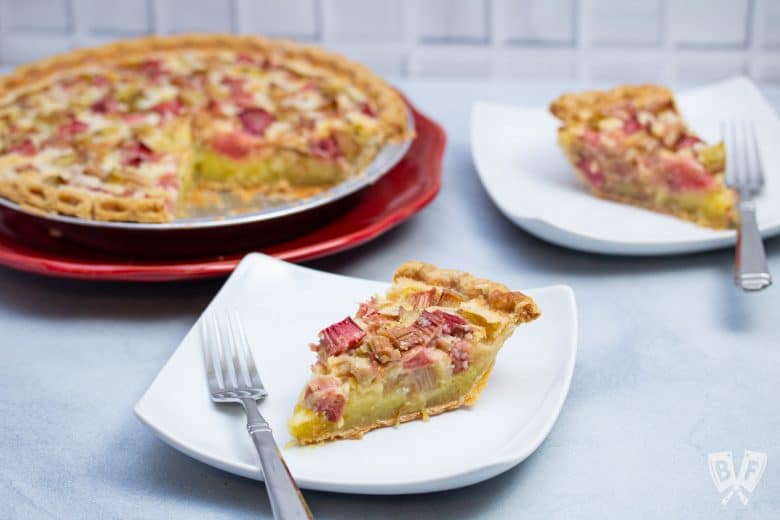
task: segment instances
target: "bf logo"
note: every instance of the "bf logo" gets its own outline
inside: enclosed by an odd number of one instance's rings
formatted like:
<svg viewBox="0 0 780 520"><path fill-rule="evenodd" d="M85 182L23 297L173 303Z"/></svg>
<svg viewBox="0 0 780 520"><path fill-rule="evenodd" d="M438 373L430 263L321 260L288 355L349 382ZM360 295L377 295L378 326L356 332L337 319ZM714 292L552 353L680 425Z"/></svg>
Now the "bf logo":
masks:
<svg viewBox="0 0 780 520"><path fill-rule="evenodd" d="M724 495L721 502L725 507L731 499L735 492L744 506L748 503L749 496L756 488L764 472L767 462L767 453L745 450L738 475L735 470L732 452L728 451L712 453L708 454L708 464L712 479L719 494Z"/></svg>

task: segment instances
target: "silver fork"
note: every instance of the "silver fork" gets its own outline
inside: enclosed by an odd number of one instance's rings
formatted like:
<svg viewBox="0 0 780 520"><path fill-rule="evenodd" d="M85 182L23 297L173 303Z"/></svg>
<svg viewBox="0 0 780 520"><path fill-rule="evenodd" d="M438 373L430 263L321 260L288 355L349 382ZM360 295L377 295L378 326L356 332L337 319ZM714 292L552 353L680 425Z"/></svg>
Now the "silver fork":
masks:
<svg viewBox="0 0 780 520"><path fill-rule="evenodd" d="M233 309L226 316L208 312L204 313L201 322L201 337L209 389L213 401L217 403L241 403L247 415L247 428L258 453L273 514L275 519L312 519L312 514L281 456L268 423L258 411L256 402L265 398L268 394L263 385L250 350L248 340L237 312Z"/></svg>
<svg viewBox="0 0 780 520"><path fill-rule="evenodd" d="M754 124L748 121L723 121L720 126L725 145L726 155L726 184L739 193L739 210L740 218L737 243L735 274L735 284L747 291L756 291L768 287L772 282L767 263L762 238L759 231L756 218L756 206L753 198L761 193L765 184L764 175Z"/></svg>

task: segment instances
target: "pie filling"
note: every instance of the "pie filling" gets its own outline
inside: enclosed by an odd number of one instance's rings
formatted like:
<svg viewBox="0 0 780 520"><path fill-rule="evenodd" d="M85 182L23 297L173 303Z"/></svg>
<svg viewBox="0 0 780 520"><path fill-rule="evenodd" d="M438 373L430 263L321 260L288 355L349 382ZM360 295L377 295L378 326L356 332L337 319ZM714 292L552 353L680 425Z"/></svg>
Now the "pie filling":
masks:
<svg viewBox="0 0 780 520"><path fill-rule="evenodd" d="M552 112L564 122L559 131L559 143L580 178L596 195L675 215L712 228L726 228L735 226L735 194L724 185L725 154L722 143L707 145L688 129L668 90L650 86L624 86L612 91L563 96L551 106Z"/></svg>
<svg viewBox="0 0 780 520"><path fill-rule="evenodd" d="M168 220L175 215L193 185L221 189L244 188L283 189L294 197L297 187L310 195L313 188L324 189L362 171L391 137L383 126L376 100L343 77L301 60L283 59L272 53L255 55L229 51L186 49L181 51L117 57L115 61L105 65L89 63L21 89L0 103L0 195L40 209L84 217L111 220Z"/></svg>
<svg viewBox="0 0 780 520"><path fill-rule="evenodd" d="M310 347L317 353L317 360L288 425L292 434L301 444L340 437L359 437L364 431L434 414L474 402L492 367L497 353L504 341L513 331L516 323L453 288L432 286L419 282L405 281L394 284L385 297L375 297L361 305L354 317L348 317L320 331L319 341Z"/></svg>

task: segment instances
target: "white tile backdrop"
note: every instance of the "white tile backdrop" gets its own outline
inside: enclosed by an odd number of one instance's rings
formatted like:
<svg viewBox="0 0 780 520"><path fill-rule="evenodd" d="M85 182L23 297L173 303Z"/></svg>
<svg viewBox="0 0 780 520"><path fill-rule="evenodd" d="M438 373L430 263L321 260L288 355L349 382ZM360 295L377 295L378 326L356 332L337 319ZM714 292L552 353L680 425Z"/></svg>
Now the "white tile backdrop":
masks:
<svg viewBox="0 0 780 520"><path fill-rule="evenodd" d="M628 81L707 81L741 73L766 82L780 82L780 0L0 0L0 66L11 66L64 50L136 35L190 31L222 31L279 36L317 43L366 63L382 74L390 76L436 78L499 78Z"/></svg>

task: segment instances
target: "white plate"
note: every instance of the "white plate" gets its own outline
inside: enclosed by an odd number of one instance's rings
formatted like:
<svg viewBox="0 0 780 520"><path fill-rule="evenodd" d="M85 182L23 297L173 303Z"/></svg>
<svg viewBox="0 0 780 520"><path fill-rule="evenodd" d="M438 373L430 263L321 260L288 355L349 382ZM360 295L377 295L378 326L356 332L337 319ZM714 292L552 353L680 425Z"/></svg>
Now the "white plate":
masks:
<svg viewBox="0 0 780 520"><path fill-rule="evenodd" d="M518 107L479 102L472 108L471 147L477 171L488 193L501 211L518 225L538 237L563 246L597 253L639 255L684 253L732 246L736 240L734 231L715 231L672 217L594 197L576 181L574 173L557 145L556 134L558 123L545 107ZM728 118L750 118L757 126L767 182L764 193L757 200L759 225L764 236L776 235L780 230L780 122L773 109L750 80L738 77L723 82L679 93L676 99L691 127L707 141L719 141L719 121Z"/></svg>
<svg viewBox="0 0 780 520"><path fill-rule="evenodd" d="M302 488L330 491L381 494L414 493L448 489L476 483L510 469L531 454L547 436L559 414L571 381L576 351L577 319L573 290L563 285L527 291L537 302L543 314L536 322L520 326L503 348L486 389L475 406L433 417L427 422L417 421L368 433L362 440L339 441L312 447L290 446L286 423L308 375L315 355L306 347L320 329L354 312L356 303L385 290L388 284L317 272L254 253L244 259L208 308L237 307L243 319L263 381L270 395L259 407L270 423L290 469ZM135 407L136 416L170 445L207 464L249 478L261 479L257 456L247 434L242 409L232 405L214 406L208 397L197 327L193 327Z"/></svg>

